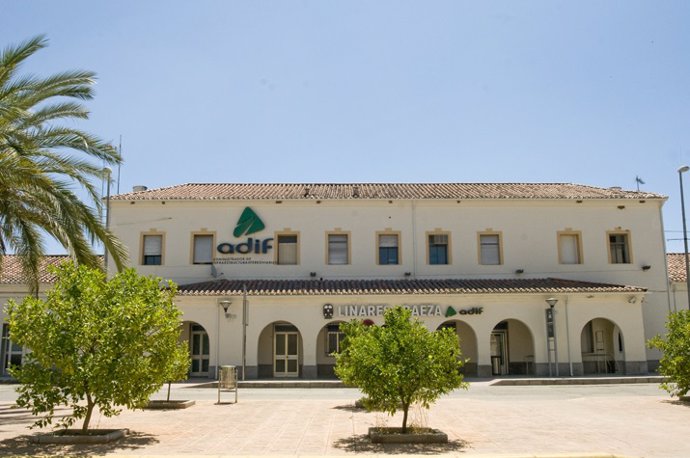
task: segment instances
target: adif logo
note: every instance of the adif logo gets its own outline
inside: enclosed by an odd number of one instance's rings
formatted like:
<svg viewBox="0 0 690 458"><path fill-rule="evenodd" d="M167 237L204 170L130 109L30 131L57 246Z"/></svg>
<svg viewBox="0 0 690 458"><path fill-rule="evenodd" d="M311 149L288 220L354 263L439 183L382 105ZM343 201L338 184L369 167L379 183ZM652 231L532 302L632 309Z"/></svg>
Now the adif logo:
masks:
<svg viewBox="0 0 690 458"><path fill-rule="evenodd" d="M263 222L251 208L246 207L240 216L233 233L234 237L240 237L244 235L250 235L266 228Z"/></svg>
<svg viewBox="0 0 690 458"><path fill-rule="evenodd" d="M217 251L224 254L247 254L251 253L260 254L266 254L272 247L271 243L274 238L258 239L248 237L245 242L233 244L229 243L222 243L217 246ZM234 237L238 238L243 236L250 235L265 229L265 225L256 213L250 208L246 207L240 215L233 233Z"/></svg>

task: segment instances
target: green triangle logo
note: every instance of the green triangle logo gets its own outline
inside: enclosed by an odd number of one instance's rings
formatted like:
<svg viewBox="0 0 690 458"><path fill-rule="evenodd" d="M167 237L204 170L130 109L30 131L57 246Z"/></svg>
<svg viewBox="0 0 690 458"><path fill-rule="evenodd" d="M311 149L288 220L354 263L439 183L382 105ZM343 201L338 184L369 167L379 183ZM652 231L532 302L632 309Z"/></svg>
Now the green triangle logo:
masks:
<svg viewBox="0 0 690 458"><path fill-rule="evenodd" d="M240 237L243 235L249 235L260 231L264 229L265 225L255 212L250 207L246 207L241 214L233 233L234 237Z"/></svg>
<svg viewBox="0 0 690 458"><path fill-rule="evenodd" d="M456 310L451 306L448 306L445 313L445 317L449 317L453 316L457 314Z"/></svg>

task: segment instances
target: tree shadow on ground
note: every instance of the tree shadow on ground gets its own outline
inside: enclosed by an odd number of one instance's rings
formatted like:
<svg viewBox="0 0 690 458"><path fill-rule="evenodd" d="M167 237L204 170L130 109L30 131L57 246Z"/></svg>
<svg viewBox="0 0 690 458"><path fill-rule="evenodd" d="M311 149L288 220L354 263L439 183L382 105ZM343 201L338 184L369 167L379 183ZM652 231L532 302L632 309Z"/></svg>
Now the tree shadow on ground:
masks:
<svg viewBox="0 0 690 458"><path fill-rule="evenodd" d="M140 432L130 431L128 435L123 438L113 442L105 444L76 444L72 445L58 444L38 444L30 442L31 435L24 435L0 441L0 456L33 456L56 455L61 456L65 455L76 456L81 456L104 455L108 453L136 450L160 442L155 436Z"/></svg>
<svg viewBox="0 0 690 458"><path fill-rule="evenodd" d="M347 404L345 405L341 405L332 407L332 409L347 411L354 412L366 412L366 409L353 404Z"/></svg>
<svg viewBox="0 0 690 458"><path fill-rule="evenodd" d="M664 400L661 402L678 406L682 406L688 408L690 407L690 402L686 401L683 401L676 398L677 399L672 399Z"/></svg>
<svg viewBox="0 0 690 458"><path fill-rule="evenodd" d="M372 443L367 434L362 434L336 440L333 445L338 449L353 453L369 453L402 454L433 455L454 452L456 453L465 452L469 445L468 441L458 440L454 440L444 444L382 444Z"/></svg>

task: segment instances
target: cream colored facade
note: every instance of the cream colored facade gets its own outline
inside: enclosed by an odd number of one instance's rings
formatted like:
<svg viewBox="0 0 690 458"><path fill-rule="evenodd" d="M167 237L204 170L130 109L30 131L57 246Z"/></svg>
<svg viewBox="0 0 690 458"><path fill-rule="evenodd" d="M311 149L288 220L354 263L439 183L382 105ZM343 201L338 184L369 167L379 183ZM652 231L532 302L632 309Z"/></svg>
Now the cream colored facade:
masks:
<svg viewBox="0 0 690 458"><path fill-rule="evenodd" d="M451 325L458 332L469 375L576 375L596 373L644 373L655 368L660 355L645 347L645 340L661 331L670 307L661 208L666 198L652 194L584 187L583 195L554 196L566 187L558 184L541 184L538 193L528 190L490 197L474 196L385 195L386 184L379 195L367 194L367 185L322 185L348 188L348 197L310 194L306 184L304 195L216 192L215 184L176 187L118 195L111 202L111 228L130 250L130 262L139 272L171 279L181 286L176 302L183 312L183 329L197 362L192 375L213 377L219 365L244 366L245 377L331 377L334 358L327 353L337 345L336 324L356 316L380 324L384 306L409 305L429 330ZM263 222L263 230L235 237L233 233L247 207ZM210 235L212 242L212 263L195 264L195 235ZM329 265L329 235L347 235L346 256ZM160 265L144 265L145 241L161 241ZM392 252L381 250L381 235L397 235L396 264L380 264ZM548 339L545 316L549 298L555 299L555 339ZM432 265L430 237L443 234L440 259L448 264ZM226 253L250 240L260 253ZM470 285L459 288L435 287L446 284ZM280 265L280 256L297 264ZM296 256L291 253L293 240L297 244ZM601 196L588 196L590 188Z"/></svg>

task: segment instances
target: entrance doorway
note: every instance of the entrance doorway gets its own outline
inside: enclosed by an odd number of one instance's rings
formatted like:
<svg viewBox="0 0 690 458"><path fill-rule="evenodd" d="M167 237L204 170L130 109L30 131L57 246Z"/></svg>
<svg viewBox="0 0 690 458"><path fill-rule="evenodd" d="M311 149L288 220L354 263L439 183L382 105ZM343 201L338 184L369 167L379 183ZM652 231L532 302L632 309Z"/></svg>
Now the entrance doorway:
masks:
<svg viewBox="0 0 690 458"><path fill-rule="evenodd" d="M275 377L297 377L299 374L299 334L296 328L291 325L275 325L274 334L274 368L273 372Z"/></svg>
<svg viewBox="0 0 690 458"><path fill-rule="evenodd" d="M491 334L491 340L490 344L491 354L491 363L492 375L503 375L508 374L507 330L499 330L495 329Z"/></svg>
<svg viewBox="0 0 690 458"><path fill-rule="evenodd" d="M507 375L526 375L533 374L535 370L534 359L534 348L532 334L528 327L521 321L514 319L507 319L498 323L493 329L490 335L490 354L491 374L496 376Z"/></svg>

